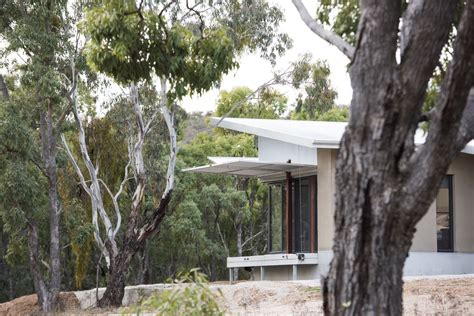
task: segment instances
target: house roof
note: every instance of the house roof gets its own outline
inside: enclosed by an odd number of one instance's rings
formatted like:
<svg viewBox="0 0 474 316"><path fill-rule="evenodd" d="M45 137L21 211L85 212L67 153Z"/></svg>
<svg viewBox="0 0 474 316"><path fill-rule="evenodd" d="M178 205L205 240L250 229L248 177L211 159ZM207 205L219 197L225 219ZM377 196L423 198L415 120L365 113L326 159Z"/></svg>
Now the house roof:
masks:
<svg viewBox="0 0 474 316"><path fill-rule="evenodd" d="M299 174L301 175L312 174L316 173L316 165L301 164L280 162L269 162L261 161L256 157L207 157L213 164L204 166L185 169L186 172L234 175L248 177L257 177L263 180L271 181L273 179L284 178L286 172L290 172L295 175Z"/></svg>
<svg viewBox="0 0 474 316"><path fill-rule="evenodd" d="M347 125L346 122L303 121L295 120L273 119L225 118L211 117L211 123L215 126L264 137L313 148L339 148L340 141ZM415 143L419 145L425 143L425 136L422 130L418 130L415 135ZM474 155L474 140L471 140L465 147L462 152Z"/></svg>

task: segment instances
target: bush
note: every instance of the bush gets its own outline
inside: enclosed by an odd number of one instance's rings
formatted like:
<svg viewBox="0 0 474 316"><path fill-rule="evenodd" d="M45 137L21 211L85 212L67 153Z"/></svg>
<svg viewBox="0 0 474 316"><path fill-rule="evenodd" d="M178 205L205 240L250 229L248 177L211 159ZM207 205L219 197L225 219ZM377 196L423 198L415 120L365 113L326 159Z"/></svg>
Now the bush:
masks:
<svg viewBox="0 0 474 316"><path fill-rule="evenodd" d="M170 282L174 285L173 289L164 290L162 293L150 297L143 301L138 305L124 310L125 314L133 313L140 314L140 312L152 312L158 315L192 315L196 316L201 315L224 315L224 311L219 306L217 302L218 296L222 296L222 292L219 290L215 293L210 289L206 275L200 272L199 269L192 269L191 271L181 274L175 279Z"/></svg>

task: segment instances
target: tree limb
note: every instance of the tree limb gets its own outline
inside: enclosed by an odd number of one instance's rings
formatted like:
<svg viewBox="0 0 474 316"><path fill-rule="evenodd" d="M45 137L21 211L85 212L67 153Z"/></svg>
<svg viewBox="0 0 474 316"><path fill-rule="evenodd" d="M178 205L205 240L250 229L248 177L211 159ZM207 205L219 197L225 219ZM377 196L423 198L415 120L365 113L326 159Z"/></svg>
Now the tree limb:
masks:
<svg viewBox="0 0 474 316"><path fill-rule="evenodd" d="M298 11L303 22L317 35L329 43L335 46L345 55L351 60L353 59L355 49L348 43L338 35L326 29L320 24L315 21L308 12L301 0L291 0Z"/></svg>
<svg viewBox="0 0 474 316"><path fill-rule="evenodd" d="M110 258L107 251L104 243L100 235L100 229L98 221L98 215L96 201L94 198L92 190L92 185L89 187L81 170L68 145L64 135L60 135L67 154L79 179L81 186L91 199L92 219L92 223L94 227L94 238L98 247L101 251L101 254L104 255L108 265L110 264Z"/></svg>
<svg viewBox="0 0 474 316"><path fill-rule="evenodd" d="M461 125L459 129L459 133L457 138L457 142L463 144L468 142L474 139L474 87L471 88L461 121Z"/></svg>
<svg viewBox="0 0 474 316"><path fill-rule="evenodd" d="M414 110L418 111L421 107L428 83L435 69L439 63L439 60L442 49L447 42L451 28L452 28L458 1L430 0L414 0L409 2L408 7L403 15L400 35L401 49L401 61L400 66L402 71L403 83L409 95L406 97L407 105Z"/></svg>
<svg viewBox="0 0 474 316"><path fill-rule="evenodd" d="M91 201L93 213L93 222L95 229L95 239L100 249L103 251L108 264L110 264L110 255L115 257L118 251L113 226L104 206L102 194L100 188L100 183L98 177L98 170L92 162L89 155L85 138L85 133L79 116L77 112L76 103L77 98L75 89L73 90L72 101L72 109L79 133L79 143L81 155L89 174L91 182L90 187L87 187L84 177L68 146L63 135L62 134L62 139L69 157L81 181L83 187L91 198ZM100 216L103 224L106 230L106 235L110 245L111 255L106 248L100 237L99 226L97 219L97 212Z"/></svg>
<svg viewBox="0 0 474 316"><path fill-rule="evenodd" d="M166 209L170 201L172 193L174 189L175 181L175 173L176 161L178 152L176 127L175 124L174 111L170 111L167 106L166 80L161 78L160 108L168 129L170 144L169 143L170 150L166 180L166 186L158 206L153 212L152 218L141 227L138 237L138 242L145 240L150 235L155 232L158 226L165 215Z"/></svg>
<svg viewBox="0 0 474 316"><path fill-rule="evenodd" d="M219 126L222 121L226 118L230 116L237 108L243 105L247 102L251 100L261 91L265 89L274 85L281 84L285 77L291 73L291 66L284 71L280 73L276 74L270 79L258 87L245 97L245 98L234 103L230 109L224 114L214 126L207 127L199 129L190 135L187 135L180 143L178 149L185 145L194 139L195 136L199 133L208 132Z"/></svg>
<svg viewBox="0 0 474 316"><path fill-rule="evenodd" d="M121 216L120 210L117 199L116 198L113 194L110 189L107 185L103 180L99 178L99 182L103 185L112 200L117 219L116 225L113 233L114 239L120 228L121 224L122 217Z"/></svg>
<svg viewBox="0 0 474 316"><path fill-rule="evenodd" d="M4 80L4 78L2 74L0 74L0 90L4 99L9 100L10 96L9 97L9 92Z"/></svg>
<svg viewBox="0 0 474 316"><path fill-rule="evenodd" d="M142 107L139 100L139 96L138 87L134 84L132 84L130 89L131 95L130 94L134 114L136 118L138 129L138 133L137 140L133 148L132 154L134 159L134 170L137 183L132 199L132 207L130 216L131 220L135 220L139 211L145 188L146 182L146 175L143 154L143 147L145 139L147 127L145 125L142 114Z"/></svg>
<svg viewBox="0 0 474 316"><path fill-rule="evenodd" d="M445 172L441 173L440 170L447 170L454 156L458 154L472 137L473 121L473 94L472 89L474 85L474 36L474 0L469 0L466 4L458 29L458 33L454 45L454 54L446 75L443 80L437 102L433 111L433 115L425 144L421 146L412 159L412 172L407 181L407 187L419 193L411 202L416 203L420 200L428 204L433 200L436 193L431 187L440 183ZM417 220L425 214L412 214L413 220ZM418 173L421 168L424 172Z"/></svg>
<svg viewBox="0 0 474 316"><path fill-rule="evenodd" d="M241 247L243 248L246 244L263 233L265 231L263 230L259 232L250 237L242 243Z"/></svg>

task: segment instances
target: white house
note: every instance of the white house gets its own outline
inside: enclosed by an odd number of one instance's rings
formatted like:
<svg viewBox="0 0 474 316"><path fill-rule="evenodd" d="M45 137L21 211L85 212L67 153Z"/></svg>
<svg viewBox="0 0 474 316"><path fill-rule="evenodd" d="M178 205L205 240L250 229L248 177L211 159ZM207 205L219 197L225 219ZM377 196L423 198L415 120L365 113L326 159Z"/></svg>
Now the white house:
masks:
<svg viewBox="0 0 474 316"><path fill-rule="evenodd" d="M212 118L212 124L228 129L258 136L258 157L209 157L211 165L186 169L190 172L256 177L269 185L269 252L258 256L238 257L228 257L227 263L232 281L232 268L239 267L252 268L257 279L280 280L312 279L317 278L328 270L332 252L335 181L335 163L340 141L347 123L333 122L227 118ZM474 273L474 141L471 141L453 162L429 211L417 225L417 231L404 270L405 275L455 274ZM415 137L415 143L420 144L424 142L423 132L419 131Z"/></svg>

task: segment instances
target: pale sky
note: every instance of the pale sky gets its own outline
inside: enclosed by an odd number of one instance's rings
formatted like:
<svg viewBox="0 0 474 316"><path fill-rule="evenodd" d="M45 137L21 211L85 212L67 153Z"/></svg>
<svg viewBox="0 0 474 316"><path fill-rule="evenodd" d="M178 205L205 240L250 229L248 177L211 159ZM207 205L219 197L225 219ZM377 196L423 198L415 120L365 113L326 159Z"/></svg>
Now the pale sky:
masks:
<svg viewBox="0 0 474 316"><path fill-rule="evenodd" d="M293 48L285 53L286 54L277 60L276 68L281 70L285 69L300 56L306 53L311 53L314 60L319 59L326 60L330 66L331 72L330 78L332 85L338 94L336 103L339 104L349 105L352 92L349 76L346 71L346 67L349 61L337 48L328 44L311 31L304 23L290 0L270 0L270 2L277 3L282 9L285 14L286 21L282 24L281 30L289 35L293 41ZM259 57L257 52L256 54L242 56L239 62L240 67L225 76L221 85L220 89L229 90L235 87L242 86L248 86L253 90L270 79L272 78L272 68L269 62ZM215 89L201 96L197 96L183 100L182 106L189 112L199 111L206 112L215 110L215 106L219 93L219 89ZM288 87L278 87L279 90L289 97L289 104L293 101L297 95L296 91ZM316 3L313 1L304 1L307 8L310 13L315 12Z"/></svg>

